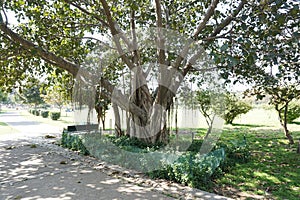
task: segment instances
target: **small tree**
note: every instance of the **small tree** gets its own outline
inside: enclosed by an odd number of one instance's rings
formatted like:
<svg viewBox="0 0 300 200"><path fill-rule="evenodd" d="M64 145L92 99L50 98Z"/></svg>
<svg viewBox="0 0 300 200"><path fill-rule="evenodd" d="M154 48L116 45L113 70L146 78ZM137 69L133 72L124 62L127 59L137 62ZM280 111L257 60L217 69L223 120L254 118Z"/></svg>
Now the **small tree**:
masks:
<svg viewBox="0 0 300 200"><path fill-rule="evenodd" d="M300 97L300 87L294 84L292 84L285 87L266 87L265 90L266 93L271 96L270 101L269 103L274 106L276 111L277 111L280 123L284 130L285 135L289 141L290 144L294 144L294 141L292 136L289 131L287 126L288 122L292 119L292 111L289 112L289 107L291 102L299 97ZM290 114L291 116L288 115Z"/></svg>
<svg viewBox="0 0 300 200"><path fill-rule="evenodd" d="M44 101L41 96L40 87L39 85L32 84L32 86L30 87L28 87L23 90L23 94L21 98L26 102L24 103L33 104L34 104L36 110L37 105L44 103Z"/></svg>
<svg viewBox="0 0 300 200"><path fill-rule="evenodd" d="M294 106L292 102L300 97L300 91L299 84L295 83L291 83L287 84L276 80L273 84L265 84L256 87L250 91L249 90L245 92L247 94L256 95L257 99L262 99L268 95L270 97L269 104L273 106L277 112L280 123L284 130L285 135L288 140L290 144L294 144L293 138L288 129L287 124L295 119L299 117L299 106Z"/></svg>
<svg viewBox="0 0 300 200"><path fill-rule="evenodd" d="M229 93L225 95L225 112L223 116L224 120L225 120L226 124L232 124L234 119L238 116L242 114L245 114L252 109L251 105L248 104L238 99L235 95Z"/></svg>
<svg viewBox="0 0 300 200"><path fill-rule="evenodd" d="M64 93L54 86L53 88L47 90L45 95L43 95L44 100L48 103L53 104L59 107L60 112L61 114L61 110L66 101L66 99Z"/></svg>
<svg viewBox="0 0 300 200"><path fill-rule="evenodd" d="M211 132L212 130L213 121L217 115L222 115L222 102L218 101L220 100L219 96L218 99L216 95L214 92L207 90L200 90L196 92L196 101L198 105L200 113L204 116L207 124L209 128L208 129L205 137L206 139Z"/></svg>
<svg viewBox="0 0 300 200"><path fill-rule="evenodd" d="M107 98L103 95L106 91L103 89L105 88L97 87L96 94L98 97L99 98L95 98L95 109L97 113L97 118L98 124L102 123L102 127L104 131L105 130L105 126L106 112L109 108L109 104L111 103L110 99Z"/></svg>

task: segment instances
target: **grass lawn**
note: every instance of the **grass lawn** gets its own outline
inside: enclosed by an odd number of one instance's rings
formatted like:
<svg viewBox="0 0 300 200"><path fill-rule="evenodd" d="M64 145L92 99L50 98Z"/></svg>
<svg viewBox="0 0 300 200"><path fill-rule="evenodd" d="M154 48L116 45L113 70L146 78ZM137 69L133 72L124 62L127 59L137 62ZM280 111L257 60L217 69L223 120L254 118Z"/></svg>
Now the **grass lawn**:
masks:
<svg viewBox="0 0 300 200"><path fill-rule="evenodd" d="M12 128L5 123L1 122L0 123L0 135L8 134L12 132Z"/></svg>
<svg viewBox="0 0 300 200"><path fill-rule="evenodd" d="M16 133L19 132L15 129L11 127L7 124L3 122L0 122L0 135L3 135L12 133ZM1 115L1 113L5 113L5 112L3 109L0 113Z"/></svg>
<svg viewBox="0 0 300 200"><path fill-rule="evenodd" d="M295 145L289 145L287 140L284 136L282 131L264 129L265 127L258 126L256 127L250 124L244 124L241 126L235 125L234 127L226 128L225 129L220 139L224 141L236 140L238 138L242 138L245 134L251 153L251 159L248 163L238 164L231 170L215 180L214 181L214 186L211 192L216 192L220 194L234 198L249 199L300 199L300 155L296 153L297 144L300 137L300 126L298 125L298 131L292 133L296 143Z"/></svg>

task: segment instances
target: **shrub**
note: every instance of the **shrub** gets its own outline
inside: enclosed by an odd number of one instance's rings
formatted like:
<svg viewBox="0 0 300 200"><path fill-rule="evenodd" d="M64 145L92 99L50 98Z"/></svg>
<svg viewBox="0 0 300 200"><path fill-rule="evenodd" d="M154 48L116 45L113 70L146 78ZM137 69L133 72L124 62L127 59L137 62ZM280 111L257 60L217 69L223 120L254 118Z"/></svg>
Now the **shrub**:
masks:
<svg viewBox="0 0 300 200"><path fill-rule="evenodd" d="M225 112L223 116L224 120L225 120L226 124L232 124L234 119L238 116L242 114L245 114L252 109L251 105L249 105L249 104L239 100L236 96L231 94L227 94L225 97Z"/></svg>
<svg viewBox="0 0 300 200"><path fill-rule="evenodd" d="M296 119L300 117L300 104L295 103L291 103L288 108L287 117L287 123L291 123ZM284 109L282 109L281 114L283 117L284 113Z"/></svg>
<svg viewBox="0 0 300 200"><path fill-rule="evenodd" d="M205 155L201 155L198 153L189 152L191 153L186 153L179 157L175 162L170 165L165 165L162 170L158 170L148 173L151 177L162 178L170 180L193 187L200 188L204 188L210 180L211 176L215 173L215 171L224 160L225 158L225 152L223 148L221 148L209 153Z"/></svg>
<svg viewBox="0 0 300 200"><path fill-rule="evenodd" d="M49 111L41 111L41 116L44 118L48 118L49 114Z"/></svg>
<svg viewBox="0 0 300 200"><path fill-rule="evenodd" d="M64 147L74 150L79 151L81 154L85 155L89 155L89 152L83 144L82 141L81 135L68 133L69 132L64 131L62 135L61 144Z"/></svg>
<svg viewBox="0 0 300 200"><path fill-rule="evenodd" d="M50 115L51 119L54 120L58 120L60 117L60 112L51 112Z"/></svg>
<svg viewBox="0 0 300 200"><path fill-rule="evenodd" d="M40 115L40 110L35 110L35 115L38 116Z"/></svg>
<svg viewBox="0 0 300 200"><path fill-rule="evenodd" d="M141 149L143 149L150 148L154 150L158 149L163 146L163 143L158 143L160 142L153 144L148 144L142 141L135 137L132 137L132 138L128 136L123 136L119 137L110 137L110 139L116 146L121 147L121 148L130 146L135 147Z"/></svg>
<svg viewBox="0 0 300 200"><path fill-rule="evenodd" d="M69 133L65 130L63 133L61 142L62 146L79 151L83 154L89 154L109 163L121 165L122 167L134 169L138 171L143 170L148 170L147 175L154 178L160 178L173 181L201 189L205 189L212 184L212 180L227 171L237 163L243 163L248 161L250 157L250 153L246 142L246 138L239 140L223 143L219 142L210 153L200 156L199 149L203 141L201 140L195 139L187 152L176 152L165 150L156 152L155 154L150 153L157 151L158 146L148 147L135 138L129 138L125 136L118 138L111 136L102 136L97 133L93 134L77 133ZM157 164L162 167L153 171L152 165L153 166ZM171 162L167 158L174 157L179 158ZM128 155L131 155L129 159L128 161ZM153 157L148 155L155 155Z"/></svg>

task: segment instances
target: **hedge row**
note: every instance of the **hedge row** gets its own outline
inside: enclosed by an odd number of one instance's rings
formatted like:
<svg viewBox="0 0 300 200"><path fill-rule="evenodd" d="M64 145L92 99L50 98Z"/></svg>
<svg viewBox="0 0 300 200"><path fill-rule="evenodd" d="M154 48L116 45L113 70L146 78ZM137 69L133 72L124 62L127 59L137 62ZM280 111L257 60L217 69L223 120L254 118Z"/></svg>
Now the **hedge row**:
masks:
<svg viewBox="0 0 300 200"><path fill-rule="evenodd" d="M60 117L60 112L51 112L46 110L42 110L30 109L29 112L34 115L38 116L42 116L44 118L48 118L49 116L50 113L50 118L53 120L58 120Z"/></svg>
<svg viewBox="0 0 300 200"><path fill-rule="evenodd" d="M123 167L132 169L144 172L152 178L161 178L173 181L201 189L205 189L206 186L211 183L212 179L225 173L233 166L238 163L248 162L250 158L250 154L246 140L229 143L231 144L218 143L212 151L205 155L200 155L199 150L203 141L197 140L194 141L186 152L176 152L167 150L157 151L160 145L160 144L149 147L145 147L142 142L134 138L123 137L117 138L110 136L102 136L99 134L84 134L64 132L62 136L62 146L78 151L83 154L89 154L109 163L120 165ZM173 162L168 161L169 158L174 158L178 158ZM152 166L154 166L161 166L158 168Z"/></svg>

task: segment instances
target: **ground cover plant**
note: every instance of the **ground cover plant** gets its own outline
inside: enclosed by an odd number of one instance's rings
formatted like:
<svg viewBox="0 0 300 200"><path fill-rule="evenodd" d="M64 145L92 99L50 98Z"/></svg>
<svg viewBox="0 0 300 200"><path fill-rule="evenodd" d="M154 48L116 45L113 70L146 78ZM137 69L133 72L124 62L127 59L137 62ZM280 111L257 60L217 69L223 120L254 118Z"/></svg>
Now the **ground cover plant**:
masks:
<svg viewBox="0 0 300 200"><path fill-rule="evenodd" d="M152 178L160 178L169 180L193 187L207 190L211 184L213 177L217 177L227 171L238 163L247 162L250 158L248 147L244 138L240 138L233 140L227 144L221 141L217 143L214 149L207 154L202 155L199 153L203 139L199 137L194 139L188 148L183 150L176 148L176 151L169 146L165 147L163 143L154 144L150 146L135 138L131 138L124 136L118 138L114 136L108 135L102 136L98 133L88 133L84 134L63 132L62 146L78 151L83 154L89 154L109 163L120 165L124 167L137 170L142 171ZM179 144L185 146L181 144L187 141L181 140ZM154 169L152 165L161 167ZM176 139L175 135L171 140ZM168 158L177 158L172 160Z"/></svg>
<svg viewBox="0 0 300 200"><path fill-rule="evenodd" d="M169 180L230 197L236 198L255 199L263 198L278 199L299 199L300 195L299 189L300 176L300 157L296 152L297 144L290 145L280 130L271 129L267 126L251 124L236 124L226 126L217 144L211 154L206 158L201 160L197 154L202 144L202 139L205 135L207 129L198 129L194 140L185 153L181 155L177 161L172 164L166 164L163 168L147 173L149 177ZM160 144L149 146L140 142L139 140L126 137L117 138L114 136L106 136L106 141L95 148L102 146L103 148L97 151L97 156L102 159L109 158L107 153L115 151L116 155L122 155L115 147L117 146L122 149L131 152L152 152L160 148ZM83 145L86 141L82 142L77 137L67 140L71 143L64 145L79 151L85 154L88 148ZM300 138L300 131L296 131L292 133L295 138ZM114 157L114 162L119 163L122 156ZM217 167L213 168L213 160L217 163ZM225 157L223 158L221 149L224 149ZM112 143L117 145L112 147ZM125 164L127 160L123 160Z"/></svg>

